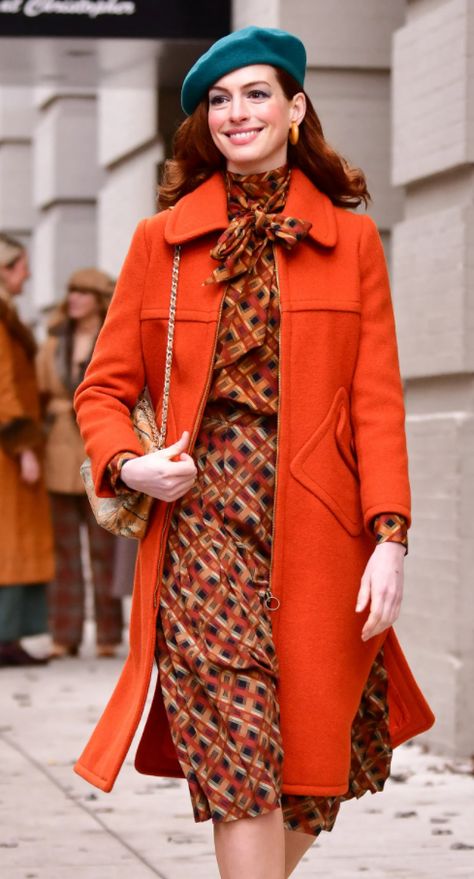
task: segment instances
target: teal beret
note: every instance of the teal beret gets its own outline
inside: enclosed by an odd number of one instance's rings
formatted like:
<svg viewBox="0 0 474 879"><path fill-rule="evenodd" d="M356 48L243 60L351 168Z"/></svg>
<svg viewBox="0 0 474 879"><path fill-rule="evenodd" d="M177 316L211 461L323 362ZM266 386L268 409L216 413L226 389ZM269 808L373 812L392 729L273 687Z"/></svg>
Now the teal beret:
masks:
<svg viewBox="0 0 474 879"><path fill-rule="evenodd" d="M194 111L211 86L223 76L235 69L256 64L266 64L284 69L303 87L306 63L306 53L304 45L299 38L283 30L251 26L232 33L215 42L195 63L186 76L181 90L181 106L188 116Z"/></svg>

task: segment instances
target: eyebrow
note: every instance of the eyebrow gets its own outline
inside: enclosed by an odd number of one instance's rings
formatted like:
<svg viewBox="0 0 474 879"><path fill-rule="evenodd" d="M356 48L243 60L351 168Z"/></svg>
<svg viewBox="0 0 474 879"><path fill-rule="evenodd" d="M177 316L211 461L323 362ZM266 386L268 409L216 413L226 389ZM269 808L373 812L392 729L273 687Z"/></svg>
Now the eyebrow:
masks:
<svg viewBox="0 0 474 879"><path fill-rule="evenodd" d="M245 84L241 86L241 90L259 85L265 85L269 88L271 88L271 84L266 81L262 80L251 82ZM224 91L228 92L229 90L227 88L219 86L214 86L210 88L209 92L216 91Z"/></svg>

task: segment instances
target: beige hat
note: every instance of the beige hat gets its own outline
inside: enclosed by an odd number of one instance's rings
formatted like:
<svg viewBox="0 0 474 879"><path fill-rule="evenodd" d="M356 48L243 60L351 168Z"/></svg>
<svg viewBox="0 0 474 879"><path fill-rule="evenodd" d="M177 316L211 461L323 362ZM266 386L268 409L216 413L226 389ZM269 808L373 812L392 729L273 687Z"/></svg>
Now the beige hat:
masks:
<svg viewBox="0 0 474 879"><path fill-rule="evenodd" d="M9 265L15 261L20 256L24 253L25 248L18 240L5 233L0 232L0 267L4 267Z"/></svg>
<svg viewBox="0 0 474 879"><path fill-rule="evenodd" d="M69 290L75 289L85 291L89 291L110 298L114 290L115 283L110 276L98 269L91 267L76 270L70 277L67 286Z"/></svg>
<svg viewBox="0 0 474 879"><path fill-rule="evenodd" d="M104 319L114 291L115 282L109 275L93 267L75 270L70 277L67 284L67 292L63 301L51 312L48 323L49 332L55 335L68 320L68 293L74 290L93 293L98 301L102 320Z"/></svg>

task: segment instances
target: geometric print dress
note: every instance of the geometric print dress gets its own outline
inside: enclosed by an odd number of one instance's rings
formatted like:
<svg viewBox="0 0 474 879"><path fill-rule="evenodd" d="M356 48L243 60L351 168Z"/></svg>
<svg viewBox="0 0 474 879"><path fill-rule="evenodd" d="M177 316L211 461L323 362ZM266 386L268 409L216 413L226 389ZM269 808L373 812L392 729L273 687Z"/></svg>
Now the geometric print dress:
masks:
<svg viewBox="0 0 474 879"><path fill-rule="evenodd" d="M382 650L373 664L352 729L351 769L345 796L301 796L282 793L283 745L279 728L278 661L272 637L272 610L276 602L269 585L277 439L279 331L279 293L273 248L298 246L310 225L283 215L291 172L286 166L264 174L240 175L226 172L230 225L212 252L219 264L211 280L225 280L226 284L210 389L193 454L198 476L192 488L176 502L168 537L157 626L156 658L165 708L176 753L189 787L195 821L226 821L256 816L281 806L285 827L316 836L323 830L332 830L342 800L382 789L390 770L391 750L388 728L387 683Z"/></svg>

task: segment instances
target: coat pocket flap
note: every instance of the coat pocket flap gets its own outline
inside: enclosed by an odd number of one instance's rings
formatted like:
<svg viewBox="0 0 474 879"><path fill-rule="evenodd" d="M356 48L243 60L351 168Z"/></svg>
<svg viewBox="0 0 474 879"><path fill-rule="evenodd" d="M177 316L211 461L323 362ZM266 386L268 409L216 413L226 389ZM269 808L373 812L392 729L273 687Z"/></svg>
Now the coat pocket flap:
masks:
<svg viewBox="0 0 474 879"><path fill-rule="evenodd" d="M215 311L200 309L194 309L184 308L178 303L176 310L176 321L185 321L209 323L216 320L216 315ZM157 320L161 320L168 321L169 317L169 307L161 307L157 306L143 308L140 313L140 321Z"/></svg>
<svg viewBox="0 0 474 879"><path fill-rule="evenodd" d="M360 535L363 525L360 496L360 487L349 416L349 400L347 390L342 387L337 391L330 408L323 421L298 452L291 462L290 471L295 478L325 504L349 533L354 536Z"/></svg>
<svg viewBox="0 0 474 879"><path fill-rule="evenodd" d="M282 311L325 311L348 312L353 313L357 315L361 315L361 303L359 300L328 298L320 298L300 296L294 295L291 301L282 302Z"/></svg>

